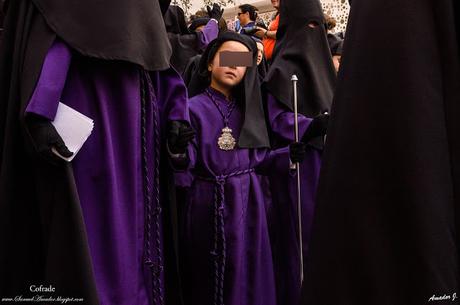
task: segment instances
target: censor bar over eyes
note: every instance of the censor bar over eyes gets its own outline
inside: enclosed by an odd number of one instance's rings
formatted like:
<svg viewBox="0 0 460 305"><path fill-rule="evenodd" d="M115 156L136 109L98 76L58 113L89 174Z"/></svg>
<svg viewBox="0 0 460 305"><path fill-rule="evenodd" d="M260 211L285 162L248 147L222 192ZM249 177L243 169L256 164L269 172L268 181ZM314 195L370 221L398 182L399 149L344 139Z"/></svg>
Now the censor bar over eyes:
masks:
<svg viewBox="0 0 460 305"><path fill-rule="evenodd" d="M227 67L250 67L254 65L253 58L253 53L251 52L240 52L222 51L220 54L220 66Z"/></svg>

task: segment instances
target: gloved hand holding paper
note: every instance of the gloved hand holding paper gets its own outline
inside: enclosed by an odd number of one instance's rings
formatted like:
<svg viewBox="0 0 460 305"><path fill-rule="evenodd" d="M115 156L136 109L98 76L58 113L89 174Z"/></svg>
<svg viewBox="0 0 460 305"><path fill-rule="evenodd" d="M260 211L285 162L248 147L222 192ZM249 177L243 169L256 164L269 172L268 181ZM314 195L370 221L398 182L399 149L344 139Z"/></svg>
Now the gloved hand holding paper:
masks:
<svg viewBox="0 0 460 305"><path fill-rule="evenodd" d="M61 158L69 162L71 162L91 134L94 127L94 123L93 120L72 108L62 103L59 103L55 119L52 123L68 148L74 154L68 158L61 156L53 147L52 151Z"/></svg>

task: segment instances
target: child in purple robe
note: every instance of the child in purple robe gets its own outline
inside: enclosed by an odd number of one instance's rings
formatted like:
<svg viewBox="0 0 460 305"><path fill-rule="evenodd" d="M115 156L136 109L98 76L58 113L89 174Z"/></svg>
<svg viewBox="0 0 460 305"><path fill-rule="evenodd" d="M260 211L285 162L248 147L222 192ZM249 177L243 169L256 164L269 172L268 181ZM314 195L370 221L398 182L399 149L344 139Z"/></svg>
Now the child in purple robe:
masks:
<svg viewBox="0 0 460 305"><path fill-rule="evenodd" d="M188 193L182 216L182 270L186 304L243 305L276 305L276 297L271 248L266 217L266 204L259 174L266 174L275 160L281 158L288 160L288 149L269 150L269 141L256 66L257 49L253 39L231 32L222 35L207 48L200 63L199 74L191 81L190 94L195 95L189 102L191 123L197 134L186 155L172 157L173 163L185 159L189 162L186 170L177 173L176 181L180 187L188 187ZM222 54L227 52L251 52L254 66L224 65Z"/></svg>

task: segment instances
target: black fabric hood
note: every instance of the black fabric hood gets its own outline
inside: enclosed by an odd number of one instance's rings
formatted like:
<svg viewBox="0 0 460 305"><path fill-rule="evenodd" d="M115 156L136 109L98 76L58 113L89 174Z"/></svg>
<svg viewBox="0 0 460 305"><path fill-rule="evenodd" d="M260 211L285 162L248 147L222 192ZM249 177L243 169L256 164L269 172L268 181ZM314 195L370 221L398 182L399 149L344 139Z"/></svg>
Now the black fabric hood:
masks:
<svg viewBox="0 0 460 305"><path fill-rule="evenodd" d="M253 148L270 147L265 113L264 110L262 96L258 74L258 68L256 64L257 58L257 47L254 41L250 37L233 32L225 32L210 44L201 58L198 70L192 78L188 88L190 97L203 93L209 87L210 83L208 68L208 63L215 55L222 44L227 41L237 41L245 45L252 51L254 66L248 67L242 84L235 89L236 92L235 97L245 105L245 119L240 136L238 145L242 148Z"/></svg>
<svg viewBox="0 0 460 305"><path fill-rule="evenodd" d="M277 41L272 64L265 79L264 86L274 97L292 110L293 94L291 80L293 74L298 76L298 92L299 112L308 117L313 117L330 110L336 79L336 74L331 56L324 26L324 17L319 0L282 0L280 10L280 24L277 34Z"/></svg>
<svg viewBox="0 0 460 305"><path fill-rule="evenodd" d="M112 0L32 0L54 32L69 45L83 55L108 60L122 60L137 64L148 70L157 71L169 68L169 62L171 54L171 48L167 37L159 0L138 0L134 1ZM169 1L161 1L162 6L166 5ZM155 50L151 51L153 45Z"/></svg>

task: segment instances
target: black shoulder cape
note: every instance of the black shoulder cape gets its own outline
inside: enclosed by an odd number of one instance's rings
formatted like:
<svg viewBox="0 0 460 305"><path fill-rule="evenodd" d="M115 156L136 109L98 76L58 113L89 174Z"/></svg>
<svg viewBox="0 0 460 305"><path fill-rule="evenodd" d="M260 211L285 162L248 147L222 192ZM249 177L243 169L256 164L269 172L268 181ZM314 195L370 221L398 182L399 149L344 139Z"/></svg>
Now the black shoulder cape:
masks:
<svg viewBox="0 0 460 305"><path fill-rule="evenodd" d="M317 197L317 205L304 286L302 304L329 305L390 305L459 304L460 274L459 263L460 225L460 84L458 41L455 29L460 17L457 0L401 0L396 3L383 0L354 0L344 46L343 58L336 95L334 101ZM390 22L375 22L383 18Z"/></svg>
<svg viewBox="0 0 460 305"><path fill-rule="evenodd" d="M166 34L160 6L166 6L169 1L147 0L126 1L122 0L105 0L101 1L87 0L32 0L53 31L69 45L83 55L102 59L127 61L141 66L150 71L168 70L171 53L171 46L167 43L168 39Z"/></svg>
<svg viewBox="0 0 460 305"><path fill-rule="evenodd" d="M188 87L193 77L197 72L199 68L199 64L201 60L202 55L196 55L190 59L182 76L185 84Z"/></svg>

